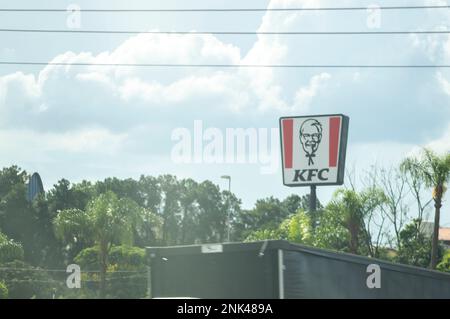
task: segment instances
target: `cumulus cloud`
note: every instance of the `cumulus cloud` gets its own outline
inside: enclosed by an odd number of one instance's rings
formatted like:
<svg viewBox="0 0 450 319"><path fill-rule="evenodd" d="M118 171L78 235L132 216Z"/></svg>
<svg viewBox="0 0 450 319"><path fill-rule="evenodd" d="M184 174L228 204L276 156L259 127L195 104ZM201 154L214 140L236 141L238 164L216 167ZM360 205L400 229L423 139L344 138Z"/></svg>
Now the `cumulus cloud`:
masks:
<svg viewBox="0 0 450 319"><path fill-rule="evenodd" d="M20 114L36 113L40 111L41 109L39 102L41 94L40 86L36 82L34 75L30 74L24 74L20 71L15 73L0 77L0 123L5 123L8 119L8 118L20 116Z"/></svg>
<svg viewBox="0 0 450 319"><path fill-rule="evenodd" d="M31 158L33 153L50 156L58 153L61 159L67 154L110 154L111 166L123 166L119 159L130 155L143 156L140 160L149 166L156 165L149 161L150 156L163 156L165 162L170 155L171 131L178 126L191 127L194 120L201 119L208 125L223 127L274 127L279 116L313 113L344 113L351 117L351 142L360 147L355 149L355 153L365 155L368 161L374 157L364 147L377 150L380 156L391 152L396 154L417 144L425 144L441 133L436 130L449 122L444 105L448 104L450 85L445 73L404 70L289 69L255 68L220 69L214 68L162 68L48 65L35 74L19 72L0 76L0 140L5 141L0 148L1 154L15 154L9 159ZM122 43L103 52L63 52L53 58L51 62L72 63L267 64L354 64L442 62L450 55L450 42L444 36L390 37L335 37L258 35L247 51L218 37L211 35L140 34L130 37ZM341 13L325 12L265 12L256 31L282 31L366 30L366 12ZM268 7L305 7L336 6L333 0L271 0ZM437 28L448 23L445 16L435 25L435 10L423 15L423 20L411 19L423 29ZM392 22L404 21L391 13L383 18L383 28L401 29ZM445 136L441 139L434 139L434 144L443 146L447 140ZM353 1L345 0L339 6L351 6ZM433 113L428 112L431 101L434 105ZM85 159L96 163L96 156Z"/></svg>
<svg viewBox="0 0 450 319"><path fill-rule="evenodd" d="M236 99L237 93L245 91L245 87L235 74L211 70L205 74L198 72L188 73L184 70L177 70L168 76L157 70L130 67L126 68L119 68L96 66L61 66L49 65L39 72L37 77L31 74L17 73L0 77L0 109L3 127L22 127L62 131L76 129L87 125L100 124L118 130L118 121L127 128L140 124L143 119L150 120L150 114L154 113L154 106L164 107L168 104L178 104L186 112L185 103L205 98L220 97L229 102L234 108L246 99ZM54 58L52 62L63 63L152 63L146 57L160 58L157 63L168 61L172 63L213 63L234 64L239 57L239 50L228 45L222 44L208 36L184 37L181 42L186 45L180 50L175 45L179 39L166 35L166 43L157 35L139 35L127 41L111 53L104 52L99 54L67 52ZM135 116L135 112L142 112L139 116Z"/></svg>
<svg viewBox="0 0 450 319"><path fill-rule="evenodd" d="M325 87L326 83L331 77L330 73L323 73L319 74L312 77L308 86L307 87L303 87L298 90L295 95L295 100L293 108L296 112L304 113L309 110L309 107L312 99L318 94L321 89Z"/></svg>
<svg viewBox="0 0 450 319"><path fill-rule="evenodd" d="M439 153L450 153L450 122L448 126L446 129L442 135L442 136L437 139L433 140L425 145L428 147L434 150Z"/></svg>
<svg viewBox="0 0 450 319"><path fill-rule="evenodd" d="M442 90L448 95L450 95L450 82L445 78L441 72L437 72L436 76L437 78L437 80Z"/></svg>
<svg viewBox="0 0 450 319"><path fill-rule="evenodd" d="M0 153L5 154L11 154L14 156L21 155L32 159L37 153L67 152L68 154L77 153L83 154L90 153L94 153L100 156L117 154L127 136L126 134L114 134L103 128L91 128L59 134L60 133L40 133L30 130L6 130L0 131Z"/></svg>
<svg viewBox="0 0 450 319"><path fill-rule="evenodd" d="M145 123L161 121L156 114L157 110L178 116L186 112L191 115L201 113L200 108L210 104L207 111L220 119L220 113L229 112L243 114L249 111L285 110L294 109L302 110L307 108L324 79L323 73L302 76L306 80L310 80L309 84L300 84L290 90L285 88L280 81L281 73L270 68L219 69L174 68L169 70L162 68L92 66L82 66L70 65L77 63L95 63L112 64L116 63L137 64L143 63L208 64L284 64L289 48L289 39L275 36L259 35L250 50L242 57L239 47L225 42L212 35L139 34L131 37L114 49L96 54L89 52L65 52L53 58L50 62L70 64L66 66L47 65L37 75L18 73L0 77L0 109L2 116L0 128L29 128L62 132L71 131L92 125L100 125L115 131L126 130ZM286 31L294 26L302 16L296 13L268 12L263 16L259 31L273 30ZM309 5L309 1L295 0L286 1L272 0L269 7L284 7ZM290 106L293 99L295 106ZM203 111L203 116L210 116Z"/></svg>

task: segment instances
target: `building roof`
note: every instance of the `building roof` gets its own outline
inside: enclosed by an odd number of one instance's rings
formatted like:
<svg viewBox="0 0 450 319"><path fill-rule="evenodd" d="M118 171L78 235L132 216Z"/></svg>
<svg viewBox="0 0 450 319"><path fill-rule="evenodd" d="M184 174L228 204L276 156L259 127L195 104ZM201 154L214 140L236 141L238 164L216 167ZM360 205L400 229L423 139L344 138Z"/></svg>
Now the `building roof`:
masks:
<svg viewBox="0 0 450 319"><path fill-rule="evenodd" d="M450 241L450 228L445 228L441 227L439 231L439 240L446 241Z"/></svg>
<svg viewBox="0 0 450 319"><path fill-rule="evenodd" d="M433 234L433 230L434 224L433 222L424 221L421 225L421 232L425 235L431 237ZM450 227L440 227L439 232L439 240L444 241L450 241Z"/></svg>
<svg viewBox="0 0 450 319"><path fill-rule="evenodd" d="M221 253L225 254L230 253L254 251L255 255L260 256L270 255L268 251L272 252L281 250L291 252L297 252L315 256L318 258L335 260L350 263L367 265L375 263L386 269L437 278L450 281L450 274L433 270L413 266L390 262L388 261L364 256L318 248L290 242L283 240L267 240L263 241L240 243L225 243L194 245L155 247L146 247L147 256L159 260L159 258L171 258L171 256L188 256L201 255L215 253Z"/></svg>

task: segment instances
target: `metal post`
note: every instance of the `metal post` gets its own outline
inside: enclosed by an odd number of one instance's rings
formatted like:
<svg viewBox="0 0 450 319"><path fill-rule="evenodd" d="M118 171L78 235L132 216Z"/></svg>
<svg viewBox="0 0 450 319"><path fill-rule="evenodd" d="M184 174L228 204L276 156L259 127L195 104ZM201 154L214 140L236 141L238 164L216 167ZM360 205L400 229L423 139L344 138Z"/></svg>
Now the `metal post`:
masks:
<svg viewBox="0 0 450 319"><path fill-rule="evenodd" d="M310 204L309 202L310 213L312 214L316 211L317 207L316 206L317 200L316 189L316 185L311 185L310 188Z"/></svg>
<svg viewBox="0 0 450 319"><path fill-rule="evenodd" d="M230 217L231 219L231 176L229 179L228 177L229 185L228 189L229 193L228 195L229 199L228 216L227 218L228 222L227 237L227 242L230 242L230 238L231 222Z"/></svg>
<svg viewBox="0 0 450 319"><path fill-rule="evenodd" d="M220 177L223 179L227 179L228 181L228 193L229 191L228 198L228 203L230 207L228 207L227 218L227 242L230 242L230 238L231 218L231 176L227 175L224 175Z"/></svg>

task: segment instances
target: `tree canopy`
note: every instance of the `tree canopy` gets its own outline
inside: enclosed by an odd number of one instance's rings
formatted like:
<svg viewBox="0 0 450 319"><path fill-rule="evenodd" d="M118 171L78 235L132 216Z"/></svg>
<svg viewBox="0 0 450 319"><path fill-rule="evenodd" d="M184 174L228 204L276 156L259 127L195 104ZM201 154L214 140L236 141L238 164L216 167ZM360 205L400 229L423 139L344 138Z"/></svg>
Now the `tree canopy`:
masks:
<svg viewBox="0 0 450 319"><path fill-rule="evenodd" d="M312 246L391 260L397 262L423 267L432 261L432 238L421 229L430 201L442 205L440 200L445 189L447 159L426 151L423 158L410 158L405 160L400 168L395 169L395 178L381 170L378 177L374 170L366 177L367 185L358 189L351 183L350 187L339 188L328 203L317 202L317 211L309 212L309 195L292 194L283 199L272 197L257 199L253 207L244 209L236 194L221 189L210 181L196 181L189 178L179 179L174 175L141 176L137 179L111 177L101 181L72 183L62 178L52 187L29 202L26 197L28 173L15 165L0 170L0 298L95 298L99 297L120 298L140 298L146 295L146 276L145 247L225 242L230 228L230 241L250 241L272 239L281 239ZM82 289L70 290L65 286L66 266L74 263L82 266ZM437 259L440 271L449 271L448 255L438 246Z"/></svg>

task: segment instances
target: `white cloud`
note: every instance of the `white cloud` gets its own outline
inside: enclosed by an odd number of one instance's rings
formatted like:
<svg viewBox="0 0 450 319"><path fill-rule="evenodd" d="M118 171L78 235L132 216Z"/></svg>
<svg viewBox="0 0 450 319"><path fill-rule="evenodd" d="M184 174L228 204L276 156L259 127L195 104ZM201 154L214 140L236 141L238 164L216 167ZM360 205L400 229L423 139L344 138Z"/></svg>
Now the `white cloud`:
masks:
<svg viewBox="0 0 450 319"><path fill-rule="evenodd" d="M196 35L140 34L127 40L109 55L101 58L112 62L131 63L224 63L237 63L240 59L240 49L232 45L223 43L215 37L211 35ZM150 30L154 32L159 30Z"/></svg>
<svg viewBox="0 0 450 319"><path fill-rule="evenodd" d="M231 97L245 87L240 78L229 73L221 72L216 72L205 76L192 76L183 78L167 85L163 85L157 82L149 83L137 78L132 78L125 80L123 84L118 88L122 99L127 102L136 99L141 99L149 103L155 103L159 104L168 103L179 103L188 101L189 99L210 96L214 96ZM239 103L238 99L232 102Z"/></svg>
<svg viewBox="0 0 450 319"><path fill-rule="evenodd" d="M42 94L40 88L37 84L34 75L30 74L26 75L21 72L18 72L1 77L0 78L0 127L5 124L10 120L18 120L22 114L35 114L41 111L39 96Z"/></svg>
<svg viewBox="0 0 450 319"><path fill-rule="evenodd" d="M450 122L447 128L444 132L441 137L430 142L425 145L428 147L439 153L450 153Z"/></svg>
<svg viewBox="0 0 450 319"><path fill-rule="evenodd" d="M439 84L442 90L448 95L450 95L450 82L445 78L441 72L437 72L436 77Z"/></svg>
<svg viewBox="0 0 450 319"><path fill-rule="evenodd" d="M217 116L221 112L241 113L258 110L263 113L268 110L306 109L325 80L323 73L311 75L309 86L300 85L292 90L285 89L281 83L283 77L279 71L269 68L219 70L215 69L178 68L168 69L133 67L85 66L69 66L48 65L41 70L36 78L32 75L19 74L0 77L0 108L3 112L1 127L22 127L61 131L78 129L91 125L101 125L115 130L142 124L143 119L158 121L154 111L158 108L164 108L164 112L171 112L177 116L206 103L210 104L208 112ZM131 37L110 52L106 51L96 54L89 52L66 52L53 58L51 62L60 63L97 63L112 64L116 63L137 64L143 63L216 64L284 64L290 42L289 38L259 35L253 46L245 56L241 56L239 47L226 43L211 35L140 34ZM259 30L288 30L302 17L298 13L267 12L264 17ZM275 7L308 5L308 1L285 1L273 0L269 5ZM295 100L295 107L289 107L291 100Z"/></svg>
<svg viewBox="0 0 450 319"><path fill-rule="evenodd" d="M80 153L95 153L99 155L105 154L112 155L119 151L128 134L114 134L105 129L99 128L93 128L91 129L85 129L63 133L40 133L30 130L6 130L0 131L0 154L6 154L21 155L25 157L32 158L38 153L55 152Z"/></svg>
<svg viewBox="0 0 450 319"><path fill-rule="evenodd" d="M105 167L105 176L122 172L147 173L154 167L154 174L181 169L170 164L170 133L175 126L190 127L194 119L202 119L206 123L220 127L252 127L256 125L274 127L280 115L331 112L341 112L350 115L352 138L349 142L349 163L355 161L360 166L370 165L377 161L387 165L399 160L417 144L428 144L443 150L449 143L450 132L433 141L426 140L429 128L439 126L424 116L430 100L441 102L434 109L433 120L446 121L441 105L449 103L439 95L430 96L425 85L439 84L442 91L450 95L450 83L444 75L422 70L288 69L257 68L225 69L114 67L84 66L47 66L35 75L18 72L0 77L0 151L2 162L37 162L44 158L52 159L63 164L41 168L56 175L52 168L61 167L58 176L66 176L64 161L70 161L73 156L79 156L73 168L81 176L87 176L86 165ZM411 38L396 37L332 37L259 35L247 51L241 51L238 44L231 44L212 35L171 35L141 34L131 37L119 45L108 50L87 52L64 52L54 57L53 62L77 63L174 63L191 64L316 64L390 63L407 64L413 61L440 61L444 53L450 57L450 41L444 42L445 36ZM282 31L365 30L366 11L350 13L322 12L266 12L256 31ZM301 0L271 0L269 7L307 7L336 6L335 1ZM424 21L414 20L414 25L428 29L429 24L446 24L447 20L435 18L435 10L423 15ZM382 21L402 29L400 23L408 19L389 13ZM189 171L190 176L203 174L204 166ZM276 193L281 188L276 182L270 183L270 192ZM251 191L258 197L267 183ZM245 172L249 182L260 169L255 168L254 173ZM234 26L236 30L245 29L237 19ZM343 1L340 6L352 5L352 1ZM231 171L240 176L238 169L230 166ZM242 182L243 192L251 184ZM427 122L422 128L415 124Z"/></svg>
<svg viewBox="0 0 450 319"><path fill-rule="evenodd" d="M293 108L295 112L299 112L303 113L308 111L311 101L319 92L325 85L326 83L331 77L330 73L322 73L312 77L308 86L307 87L303 87L298 90L295 95L295 100Z"/></svg>
<svg viewBox="0 0 450 319"><path fill-rule="evenodd" d="M404 153L404 157L409 156L417 157L423 152L423 148L427 148L439 154L450 153L450 122L447 127L438 138L434 139L430 139L426 142L421 145L410 145L408 151Z"/></svg>
<svg viewBox="0 0 450 319"><path fill-rule="evenodd" d="M410 154L411 150L415 148L414 144L391 142L393 141L379 141L381 142L367 143L356 143L350 146L348 150L347 163L348 163L347 168L350 169L355 165L355 169L362 170L368 170L372 165L376 165L380 167L389 167L398 165L404 158Z"/></svg>

